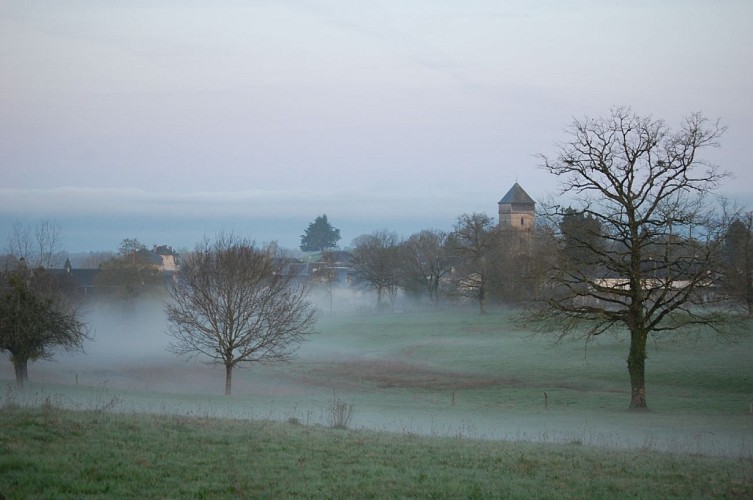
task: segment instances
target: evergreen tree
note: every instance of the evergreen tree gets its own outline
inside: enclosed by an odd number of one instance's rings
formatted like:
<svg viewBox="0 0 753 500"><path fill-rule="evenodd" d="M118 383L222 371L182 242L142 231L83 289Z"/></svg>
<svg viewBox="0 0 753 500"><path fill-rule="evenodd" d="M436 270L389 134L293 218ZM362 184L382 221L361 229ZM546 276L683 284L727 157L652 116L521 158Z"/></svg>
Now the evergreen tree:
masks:
<svg viewBox="0 0 753 500"><path fill-rule="evenodd" d="M301 242L300 249L307 252L322 251L326 249L335 247L341 238L339 229L333 227L329 222L326 214L317 217L307 228L304 235L301 235Z"/></svg>

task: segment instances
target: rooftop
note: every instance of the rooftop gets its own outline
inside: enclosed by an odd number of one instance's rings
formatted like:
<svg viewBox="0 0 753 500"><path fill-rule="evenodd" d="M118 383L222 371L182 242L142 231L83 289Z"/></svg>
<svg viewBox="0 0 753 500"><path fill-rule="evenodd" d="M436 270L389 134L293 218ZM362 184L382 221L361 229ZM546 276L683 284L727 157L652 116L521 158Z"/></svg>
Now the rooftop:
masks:
<svg viewBox="0 0 753 500"><path fill-rule="evenodd" d="M535 204L535 202L525 191L520 185L516 182L508 192L504 196L498 203L501 204Z"/></svg>

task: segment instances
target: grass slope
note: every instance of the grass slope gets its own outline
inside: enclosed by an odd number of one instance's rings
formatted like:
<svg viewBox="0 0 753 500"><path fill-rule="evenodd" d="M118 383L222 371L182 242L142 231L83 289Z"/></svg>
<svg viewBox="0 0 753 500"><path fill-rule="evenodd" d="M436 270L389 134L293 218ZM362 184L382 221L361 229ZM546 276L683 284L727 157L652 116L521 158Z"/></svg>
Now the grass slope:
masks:
<svg viewBox="0 0 753 500"><path fill-rule="evenodd" d="M608 450L574 445L544 445L470 440L330 429L286 423L67 411L45 403L39 410L7 405L0 410L0 498L78 498L82 497L179 498L239 497L442 498L549 498L580 497L587 498L628 497L660 498L677 497L753 497L753 462L749 459L727 459L637 451Z"/></svg>
<svg viewBox="0 0 753 500"><path fill-rule="evenodd" d="M187 362L147 345L137 352L107 344L107 323L102 324L97 346L86 356L34 364L26 391L12 390L12 370L6 370L7 391L0 395L0 497L351 497L668 497L753 496L753 371L753 334L743 329L730 344L711 337L656 339L650 345L647 373L650 413L626 412L630 389L625 364L627 345L624 338L608 336L585 345L582 341L555 344L517 324L505 310L486 315L459 311L379 315L335 315L320 321L319 332L301 347L299 359L285 365L261 365L235 372L232 398L222 397L223 370ZM354 406L353 431L332 430L327 410L335 396ZM161 336L161 326L155 325L148 335Z"/></svg>

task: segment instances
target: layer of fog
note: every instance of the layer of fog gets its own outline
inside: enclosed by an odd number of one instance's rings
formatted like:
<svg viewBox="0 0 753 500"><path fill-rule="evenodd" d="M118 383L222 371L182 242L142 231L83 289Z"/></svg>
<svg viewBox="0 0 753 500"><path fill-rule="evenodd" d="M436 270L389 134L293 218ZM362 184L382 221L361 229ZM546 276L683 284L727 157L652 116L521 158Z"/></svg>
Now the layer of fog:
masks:
<svg viewBox="0 0 753 500"><path fill-rule="evenodd" d="M85 352L58 353L54 360L32 362L29 367L30 388L22 393L13 389L13 370L7 354L0 355L0 383L6 387L2 398L39 404L48 399L62 407L216 417L257 418L329 426L332 418L331 406L335 397L354 403L354 415L350 427L410 434L537 442L570 443L616 448L639 448L666 451L731 456L753 457L753 441L748 432L748 425L731 417L729 428L712 428L705 417L691 415L678 420L676 416L580 412L576 409L532 412L508 412L451 405L446 392L439 395L440 401L404 405L388 392L382 395L341 392L333 395L333 388L318 384L297 383L295 377L286 376L293 365L283 364L257 366L235 371L232 398L223 397L224 368L206 364L202 358L188 359L168 352L167 322L162 300L92 301L82 311L94 334L94 341L86 343ZM298 359L305 362L348 361L371 356L364 348L344 339L313 334L297 351ZM374 297L366 293L338 290L330 305L329 295L320 291L316 298L323 324L329 315L350 314L357 320L374 314L376 307ZM397 306L398 311L416 306L403 298Z"/></svg>
<svg viewBox="0 0 753 500"><path fill-rule="evenodd" d="M204 357L177 356L167 348L172 339L168 334L168 324L164 308L166 298L140 298L91 300L81 307L80 311L93 339L85 342L83 351L57 351L52 360L36 360L29 363L29 380L41 382L78 383L92 386L105 384L114 388L162 391L187 394L218 393L224 389L224 367L212 364ZM312 290L311 299L320 319L335 314L373 314L376 309L374 294L361 291L334 288L331 292L323 290ZM334 358L357 354L354 347L342 342L329 342L314 333L296 348L295 357L299 359ZM8 352L0 355L0 379L13 380L14 374ZM240 381L233 390L243 391ZM239 366L236 371L255 368Z"/></svg>

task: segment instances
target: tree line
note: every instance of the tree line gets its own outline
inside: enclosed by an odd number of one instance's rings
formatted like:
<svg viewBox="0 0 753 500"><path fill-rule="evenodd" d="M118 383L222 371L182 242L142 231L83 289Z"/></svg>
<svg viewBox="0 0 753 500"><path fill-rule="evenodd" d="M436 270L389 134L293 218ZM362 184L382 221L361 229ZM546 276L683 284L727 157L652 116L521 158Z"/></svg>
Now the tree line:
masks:
<svg viewBox="0 0 753 500"><path fill-rule="evenodd" d="M663 230L656 229L657 221L653 221L654 235L643 232L638 258L629 254L630 247L598 218L582 208L549 206L548 213L540 214L539 224L531 231L500 227L491 217L482 213L462 214L451 232L427 228L404 239L390 230L379 230L356 238L351 249L353 271L361 285L374 290L378 309L383 310L393 307L399 293L435 304L469 299L477 302L480 312L484 313L489 303L523 306L533 304L569 289L568 301L582 303L619 302L617 282L628 285L631 271L645 291L650 291L650 285L660 288L668 299L670 289L692 286L693 294L716 306L753 315L753 212L720 213L714 220L704 219L704 228L697 225L683 227L680 219L667 220ZM316 283L329 283L328 262L332 261L326 249L322 254L322 264L312 277Z"/></svg>

